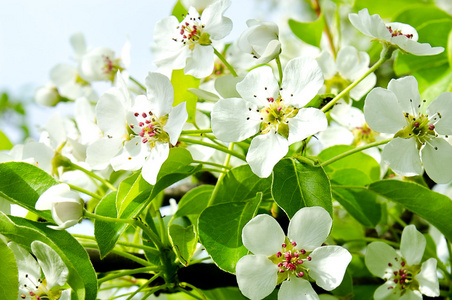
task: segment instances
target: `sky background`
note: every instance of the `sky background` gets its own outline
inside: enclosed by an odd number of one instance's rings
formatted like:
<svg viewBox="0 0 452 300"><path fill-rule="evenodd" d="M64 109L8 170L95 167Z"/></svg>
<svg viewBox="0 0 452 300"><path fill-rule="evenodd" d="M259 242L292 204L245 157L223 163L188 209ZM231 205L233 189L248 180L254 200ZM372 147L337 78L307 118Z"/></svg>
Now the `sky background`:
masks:
<svg viewBox="0 0 452 300"><path fill-rule="evenodd" d="M35 89L39 86L45 85L49 80L49 70L58 63L73 63L73 51L68 39L74 32L83 32L88 48L103 46L113 49L118 55L128 37L131 44L131 64L127 71L134 77L143 81L147 73L156 69L149 46L153 43L153 32L155 23L170 14L176 1L166 0L52 0L0 0L0 92L6 91L14 98L31 100ZM234 27L230 35L224 39L228 42L237 38L246 27L246 20L256 16L257 1L249 0L232 0L231 6L224 14L233 20ZM43 124L55 109L31 105L28 121L33 133L36 138L38 126ZM0 120L0 130L5 131L13 142L19 142L21 137L13 129L12 125ZM66 114L73 109L63 103L55 108ZM100 86L100 90L105 90L109 85Z"/></svg>

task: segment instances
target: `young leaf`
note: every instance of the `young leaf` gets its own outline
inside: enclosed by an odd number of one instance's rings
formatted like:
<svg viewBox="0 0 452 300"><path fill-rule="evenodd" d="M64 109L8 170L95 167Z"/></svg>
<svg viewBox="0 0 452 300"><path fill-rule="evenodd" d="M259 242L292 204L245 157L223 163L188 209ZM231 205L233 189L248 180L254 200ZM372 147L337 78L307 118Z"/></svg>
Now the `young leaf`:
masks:
<svg viewBox="0 0 452 300"><path fill-rule="evenodd" d="M180 0L178 0L173 9L171 14L177 18L179 22L182 22L184 18L184 17L187 13L187 9L183 6Z"/></svg>
<svg viewBox="0 0 452 300"><path fill-rule="evenodd" d="M323 15L320 15L316 21L310 22L299 22L292 19L289 20L289 26L291 30L298 38L307 43L316 47L320 47L320 43L322 35L325 25L325 23Z"/></svg>
<svg viewBox="0 0 452 300"><path fill-rule="evenodd" d="M250 221L256 213L262 198L262 193L258 193L255 198L245 202L233 202L220 204L208 207L200 215L198 224L200 240L215 263L223 270L231 273L235 273L235 266L239 259L249 252L243 245L242 240L242 230L246 223Z"/></svg>
<svg viewBox="0 0 452 300"><path fill-rule="evenodd" d="M2 263L0 265L0 294L3 300L18 300L18 295L19 287L18 270L14 254L4 242L0 237L0 255Z"/></svg>
<svg viewBox="0 0 452 300"><path fill-rule="evenodd" d="M186 227L176 224L171 224L169 227L169 233L171 240L173 246L177 256L182 264L186 265L187 267L193 255L193 254L196 249L197 241L197 236L194 230L194 226L192 225Z"/></svg>
<svg viewBox="0 0 452 300"><path fill-rule="evenodd" d="M120 236L120 229L125 225L120 223L107 222L98 220L94 220L94 233L99 249L101 259L107 255L114 247L116 243ZM97 205L95 213L99 215L108 217L117 218L116 201L116 193L110 193L105 196L102 199Z"/></svg>
<svg viewBox="0 0 452 300"><path fill-rule="evenodd" d="M199 216L204 209L206 208L209 201L212 193L215 187L211 185L202 185L191 190L184 195L179 202L178 210L173 217L180 217L184 216L193 215Z"/></svg>
<svg viewBox="0 0 452 300"><path fill-rule="evenodd" d="M171 82L174 88L174 100L173 107L183 102L186 102L186 107L188 115L188 119L187 122L192 123L195 121L196 108L197 100L197 96L192 93L188 91L188 89L195 88L199 88L200 80L190 75L185 75L183 69L173 70L171 77Z"/></svg>
<svg viewBox="0 0 452 300"><path fill-rule="evenodd" d="M1 131L0 132L0 151L3 150L8 150L12 149L13 145L5 134Z"/></svg>
<svg viewBox="0 0 452 300"><path fill-rule="evenodd" d="M309 206L320 206L324 208L332 215L332 203L331 188L329 180L325 172L321 166L315 166L305 163L300 162L294 158L282 159L273 169L272 195L276 202L286 213L290 218L301 208Z"/></svg>

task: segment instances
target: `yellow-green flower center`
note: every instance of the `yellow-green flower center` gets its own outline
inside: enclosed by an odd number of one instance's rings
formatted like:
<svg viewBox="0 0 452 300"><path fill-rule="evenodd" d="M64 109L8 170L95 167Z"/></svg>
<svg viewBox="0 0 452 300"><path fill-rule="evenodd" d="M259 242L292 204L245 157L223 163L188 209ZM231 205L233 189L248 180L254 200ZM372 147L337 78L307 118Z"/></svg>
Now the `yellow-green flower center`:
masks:
<svg viewBox="0 0 452 300"><path fill-rule="evenodd" d="M298 108L285 104L281 98L275 99L271 97L267 98L268 105L263 108L259 110L261 117L262 123L260 133L264 134L268 133L270 130L274 129L276 133L278 133L288 139L289 131L289 119L294 117L298 112Z"/></svg>

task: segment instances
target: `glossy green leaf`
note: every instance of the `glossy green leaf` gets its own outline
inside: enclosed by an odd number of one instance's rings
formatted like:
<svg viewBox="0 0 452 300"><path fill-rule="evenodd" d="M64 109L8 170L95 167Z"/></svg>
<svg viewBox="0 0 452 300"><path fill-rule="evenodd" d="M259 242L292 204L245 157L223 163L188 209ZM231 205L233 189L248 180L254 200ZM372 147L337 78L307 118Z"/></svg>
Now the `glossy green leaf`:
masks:
<svg viewBox="0 0 452 300"><path fill-rule="evenodd" d="M180 23L184 18L187 13L187 9L183 6L180 0L178 0L173 9L171 14L177 18Z"/></svg>
<svg viewBox="0 0 452 300"><path fill-rule="evenodd" d="M289 20L289 26L292 32L300 39L306 43L312 45L316 47L320 47L320 43L325 24L324 18L322 14L316 21L310 22L302 22L296 21L292 19Z"/></svg>
<svg viewBox="0 0 452 300"><path fill-rule="evenodd" d="M218 190L214 200L213 198L213 204L217 204L230 202L243 201L255 197L258 192L263 193L263 198L266 199L271 198L271 185L272 181L271 177L265 178L261 178L254 174L248 164L233 168L230 172L229 171L220 183L219 182L217 188Z"/></svg>
<svg viewBox="0 0 452 300"><path fill-rule="evenodd" d="M351 168L360 170L373 181L379 180L380 176L380 167L376 160L368 155L361 152L357 152L328 165L323 169L329 174L333 174L336 170L343 169L347 169ZM354 148L353 146L343 145L337 145L323 150L318 156L321 161L325 161L336 156Z"/></svg>
<svg viewBox="0 0 452 300"><path fill-rule="evenodd" d="M340 169L333 173L331 177L332 183L336 184L333 188L333 198L337 200L352 216L362 224L366 226L376 226L381 218L381 207L377 200L377 195L367 190L367 189L363 187L371 183L371 181L369 177L361 171L356 169ZM351 188L347 188L347 186L355 186L362 187L362 189L358 188L355 189Z"/></svg>
<svg viewBox="0 0 452 300"><path fill-rule="evenodd" d="M120 229L125 225L120 223L107 222L98 220L94 220L94 233L99 249L101 259L107 255L114 247L121 234ZM98 204L96 208L95 213L99 215L108 217L117 218L116 201L116 193L110 193L105 196L102 199Z"/></svg>
<svg viewBox="0 0 452 300"><path fill-rule="evenodd" d="M153 186L151 185L143 179L140 173L136 173L127 178L121 182L118 189L118 193L116 199L116 207L119 214L123 213L129 204L138 196L143 193L148 193L152 190Z"/></svg>
<svg viewBox="0 0 452 300"><path fill-rule="evenodd" d="M197 236L194 229L193 225L186 227L176 224L171 224L169 227L169 233L173 247L180 262L186 266L188 265L192 257L197 245Z"/></svg>
<svg viewBox="0 0 452 300"><path fill-rule="evenodd" d="M416 183L394 180L384 180L372 183L369 187L370 190L389 200L400 204L409 210L415 213L429 222L444 234L447 239L452 240L451 211L452 213L452 199L444 195L432 191Z"/></svg>
<svg viewBox="0 0 452 300"><path fill-rule="evenodd" d="M29 210L47 220L51 221L53 220L49 211L39 211L35 209L35 204L41 194L45 192L49 188L57 183L49 174L35 166L24 162L9 162L0 164L0 197L1 197L15 204L17 204Z"/></svg>
<svg viewBox="0 0 452 300"><path fill-rule="evenodd" d="M241 233L243 228L255 215L262 199L262 194L258 193L255 198L245 202L235 202L219 204L206 208L200 215L198 224L200 240L208 253L220 269L231 273L235 273L235 266L239 259L248 253L248 250L243 246Z"/></svg>
<svg viewBox="0 0 452 300"><path fill-rule="evenodd" d="M12 149L13 145L5 134L1 131L0 132L0 151L3 150L8 150Z"/></svg>
<svg viewBox="0 0 452 300"><path fill-rule="evenodd" d="M1 259L0 270L0 291L1 299L8 300L18 300L18 295L19 287L18 270L14 254L2 239L0 239L0 255Z"/></svg>
<svg viewBox="0 0 452 300"><path fill-rule="evenodd" d="M32 241L38 240L46 244L56 251L67 267L69 271L68 283L72 289L72 299L77 300L92 300L96 299L97 291L97 277L88 255L84 248L77 242L73 236L66 231L62 230L55 230L48 228L46 223L40 223L17 217L9 217L0 212L0 233L10 239L24 247L25 249L30 250Z"/></svg>
<svg viewBox="0 0 452 300"><path fill-rule="evenodd" d="M173 107L183 102L186 102L186 107L188 115L188 119L187 122L192 123L195 121L196 107L198 97L187 89L195 88L199 88L200 80L190 75L185 75L183 69L173 70L171 77L171 84L175 87L174 92L174 100Z"/></svg>
<svg viewBox="0 0 452 300"><path fill-rule="evenodd" d="M180 217L184 216L193 215L199 216L199 215L207 206L215 186L209 185L202 185L191 190L184 195L181 199L178 204L178 209L174 216L175 217Z"/></svg>
<svg viewBox="0 0 452 300"><path fill-rule="evenodd" d="M434 82L423 83L428 87L425 88L421 94L421 98L427 100L428 104L429 103L439 96L442 93L447 91L451 92L452 90L452 69L449 68L447 72L443 74L443 76L436 81Z"/></svg>
<svg viewBox="0 0 452 300"><path fill-rule="evenodd" d="M360 0L355 0L355 5L354 7L356 11L366 8L368 8L370 14L378 14L384 19L393 17L399 14L408 8L419 7L425 7L430 6L433 2L433 0L380 0L376 1ZM396 18L394 21L398 21Z"/></svg>
<svg viewBox="0 0 452 300"><path fill-rule="evenodd" d="M332 199L330 182L325 172L321 166L315 166L307 163L303 163L294 158L285 158L276 164L273 170L272 195L276 202L286 213L291 218L300 209L304 207L315 206L321 206L332 215Z"/></svg>

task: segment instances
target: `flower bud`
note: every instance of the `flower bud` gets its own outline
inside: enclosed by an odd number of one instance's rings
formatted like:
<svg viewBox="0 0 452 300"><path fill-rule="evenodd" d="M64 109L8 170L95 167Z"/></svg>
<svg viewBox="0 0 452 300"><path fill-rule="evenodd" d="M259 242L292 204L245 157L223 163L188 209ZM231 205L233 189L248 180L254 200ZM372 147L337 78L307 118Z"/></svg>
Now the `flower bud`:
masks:
<svg viewBox="0 0 452 300"><path fill-rule="evenodd" d="M66 184L62 183L51 187L40 196L35 206L37 210L51 210L52 216L54 220L59 226L48 226L51 228L59 230L68 228L78 223L82 219L83 215L84 202L79 198L78 194L70 190L70 187Z"/></svg>
<svg viewBox="0 0 452 300"><path fill-rule="evenodd" d="M61 98L56 87L48 85L42 87L40 87L36 89L35 94L35 101L39 104L46 106L54 106L59 103Z"/></svg>

